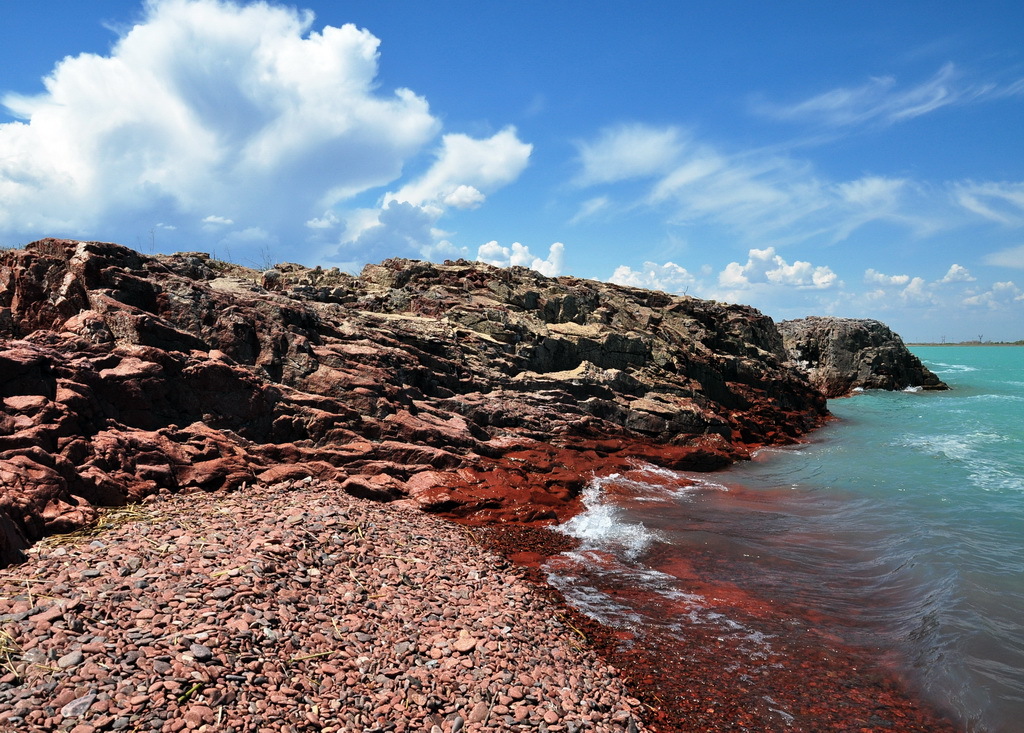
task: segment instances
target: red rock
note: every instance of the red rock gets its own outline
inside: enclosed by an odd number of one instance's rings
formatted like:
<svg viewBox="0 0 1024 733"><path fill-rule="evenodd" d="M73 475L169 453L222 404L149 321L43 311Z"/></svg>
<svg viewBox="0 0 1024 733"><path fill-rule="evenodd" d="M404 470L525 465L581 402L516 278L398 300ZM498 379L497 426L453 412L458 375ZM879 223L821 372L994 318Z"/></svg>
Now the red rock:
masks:
<svg viewBox="0 0 1024 733"><path fill-rule="evenodd" d="M395 260L367 267L359 278L287 264L273 292L259 286L263 274L193 253L148 258L115 244L51 239L0 255L0 483L0 563L15 562L25 544L51 532L71 530L95 520L94 506L122 504L164 491L238 489L255 481L342 480L348 492L378 501L413 499L423 508L472 522L551 523L578 511L578 495L590 475L629 457L698 470L716 468L745 455L750 445L793 440L825 419L824 399L790 366L773 322L753 309L569 278L550 279L523 268L500 269L461 260L440 265Z"/></svg>

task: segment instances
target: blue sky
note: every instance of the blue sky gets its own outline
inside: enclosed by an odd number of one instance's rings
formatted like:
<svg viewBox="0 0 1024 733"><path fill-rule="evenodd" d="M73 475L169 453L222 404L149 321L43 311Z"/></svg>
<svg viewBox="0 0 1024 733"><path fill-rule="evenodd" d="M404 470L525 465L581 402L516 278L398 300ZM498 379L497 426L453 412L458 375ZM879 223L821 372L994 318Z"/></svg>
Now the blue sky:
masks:
<svg viewBox="0 0 1024 733"><path fill-rule="evenodd" d="M0 243L11 247L48 235L117 241L145 252L199 250L249 265L285 260L350 268L391 256L442 259L465 257L754 305L778 320L816 314L879 318L910 340L1021 339L1024 332L1024 5L1018 2L707 3L671 2L372 2L232 3L207 0L0 2Z"/></svg>

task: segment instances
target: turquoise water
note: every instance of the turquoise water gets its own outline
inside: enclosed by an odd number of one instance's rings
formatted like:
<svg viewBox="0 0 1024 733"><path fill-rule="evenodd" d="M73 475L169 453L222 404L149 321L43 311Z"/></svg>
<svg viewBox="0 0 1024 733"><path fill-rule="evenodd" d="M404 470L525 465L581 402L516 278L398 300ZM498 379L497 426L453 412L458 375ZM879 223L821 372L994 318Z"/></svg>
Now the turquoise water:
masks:
<svg viewBox="0 0 1024 733"><path fill-rule="evenodd" d="M613 550L625 573L675 599L687 588L652 567L669 549L682 557L710 547L724 559L725 579L763 597L784 599L828 619L841 639L891 659L918 695L953 714L966 731L1006 733L1024 728L1024 347L919 347L912 350L953 389L947 393L868 391L828 405L837 419L798 447L762 451L752 461L713 475L676 474L650 469L650 482L624 477L596 481L588 492L588 511L564 527L585 542L584 550ZM552 577L584 609L610 624L651 623L617 601L602 603L597 581L587 580L583 562L574 570L563 565Z"/></svg>

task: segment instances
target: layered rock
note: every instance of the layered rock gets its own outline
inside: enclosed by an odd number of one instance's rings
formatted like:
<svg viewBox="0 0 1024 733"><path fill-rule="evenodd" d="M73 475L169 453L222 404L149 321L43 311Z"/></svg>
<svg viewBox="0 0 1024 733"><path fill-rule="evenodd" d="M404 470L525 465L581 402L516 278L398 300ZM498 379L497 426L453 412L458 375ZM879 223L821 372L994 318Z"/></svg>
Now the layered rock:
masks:
<svg viewBox="0 0 1024 733"><path fill-rule="evenodd" d="M921 363L920 359L910 352L900 337L884 324L876 320L827 317L810 317L803 319L780 322L778 327L789 355L795 364L822 393L829 398L845 396L857 389L899 390L917 387L928 390L943 390L949 387Z"/></svg>
<svg viewBox="0 0 1024 733"><path fill-rule="evenodd" d="M524 268L504 269L463 261L432 264L398 259L367 267L359 277L286 263L265 274L193 253L148 257L114 244L49 239L0 255L0 544L0 555L9 563L24 543L92 521L96 505L126 503L156 491L233 489L255 481L317 479L339 481L350 494L381 500L409 500L427 510L484 520L552 521L573 511L575 498L592 474L641 459L672 467L710 470L746 455L751 446L788 442L820 423L826 413L823 397L789 366L782 339L770 319L749 308L570 278L548 278Z"/></svg>

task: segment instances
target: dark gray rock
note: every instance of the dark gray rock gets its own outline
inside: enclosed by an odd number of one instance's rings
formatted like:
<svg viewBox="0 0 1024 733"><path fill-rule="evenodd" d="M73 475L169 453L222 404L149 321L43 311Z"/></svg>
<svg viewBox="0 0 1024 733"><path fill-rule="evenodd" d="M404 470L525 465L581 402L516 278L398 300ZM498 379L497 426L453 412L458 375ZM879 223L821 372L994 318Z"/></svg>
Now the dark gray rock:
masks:
<svg viewBox="0 0 1024 733"><path fill-rule="evenodd" d="M949 387L922 364L920 360L908 350L902 339L887 326L877 320L828 317L810 317L777 324L787 352L796 367L828 398L847 396L856 388L867 389L900 390L915 387L931 390L945 390Z"/></svg>

